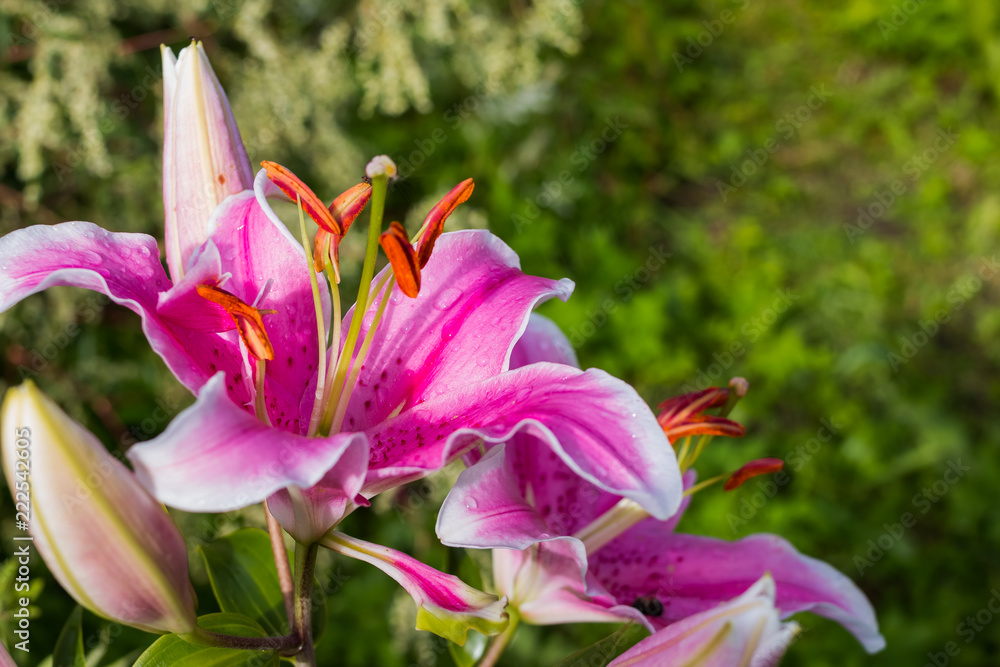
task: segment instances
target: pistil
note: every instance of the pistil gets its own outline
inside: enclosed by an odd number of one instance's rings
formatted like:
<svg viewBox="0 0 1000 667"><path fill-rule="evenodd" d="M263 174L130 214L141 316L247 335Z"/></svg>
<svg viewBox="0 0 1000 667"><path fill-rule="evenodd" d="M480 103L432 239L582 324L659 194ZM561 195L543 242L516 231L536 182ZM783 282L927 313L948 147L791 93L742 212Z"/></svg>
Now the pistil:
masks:
<svg viewBox="0 0 1000 667"><path fill-rule="evenodd" d="M372 180L371 213L367 248L361 275L356 308L345 341L344 348L336 367L336 371L318 433L325 436L330 434L334 418L346 387L348 371L353 358L363 319L368 310L361 305L367 305L377 257L388 181L389 177L395 174L395 166L386 156L379 156L369 163L366 173ZM361 364L360 358L356 363Z"/></svg>

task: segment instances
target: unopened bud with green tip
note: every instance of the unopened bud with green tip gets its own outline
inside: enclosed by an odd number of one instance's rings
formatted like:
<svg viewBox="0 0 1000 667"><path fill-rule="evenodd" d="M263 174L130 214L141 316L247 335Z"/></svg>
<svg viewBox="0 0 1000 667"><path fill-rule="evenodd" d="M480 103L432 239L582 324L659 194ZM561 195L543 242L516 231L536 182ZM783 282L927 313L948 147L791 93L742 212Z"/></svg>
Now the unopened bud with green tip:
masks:
<svg viewBox="0 0 1000 667"><path fill-rule="evenodd" d="M10 491L30 497L30 510L25 517L34 546L60 584L78 603L100 616L150 632L189 633L195 628L195 596L189 580L185 542L164 508L140 485L131 471L109 453L95 437L67 415L30 381L7 392L0 415L2 461Z"/></svg>

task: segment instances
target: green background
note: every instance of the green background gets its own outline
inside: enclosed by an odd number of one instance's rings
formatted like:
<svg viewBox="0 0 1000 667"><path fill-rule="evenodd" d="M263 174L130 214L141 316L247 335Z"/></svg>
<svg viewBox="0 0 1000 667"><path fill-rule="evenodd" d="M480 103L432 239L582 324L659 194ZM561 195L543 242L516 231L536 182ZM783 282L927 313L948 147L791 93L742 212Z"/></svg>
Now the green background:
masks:
<svg viewBox="0 0 1000 667"><path fill-rule="evenodd" d="M189 33L203 39L255 161L272 159L291 167L327 200L358 180L367 157L384 152L415 168L391 189L387 215L414 224L449 186L470 175L478 183L473 198L454 218L456 227L487 226L517 250L526 272L577 281L572 300L543 308L571 336L583 366L598 366L634 384L651 405L689 388L746 376L752 389L735 413L749 432L741 441L716 440L698 466L703 478L762 455L786 459L791 481L778 489L756 480L729 494L716 487L699 493L680 529L728 538L773 531L851 576L871 599L889 648L870 658L840 626L815 616L798 615L806 631L788 653L784 665L922 665L953 641L961 650L948 664L989 665L1000 648L995 616L967 641L958 624L983 610L1000 585L1000 523L993 516L1000 476L994 408L1000 395L997 236L1000 219L1000 18L992 0L824 3L816 0L665 2L661 0L335 3L246 0L103 3L14 1L0 9L0 216L3 233L32 224L87 219L115 231L143 231L162 239L160 41L182 48ZM61 288L30 299L0 317L1 390L27 375L114 448L155 436L190 399L148 349L134 315L85 293ZM331 559L320 564L331 623L318 651L334 665L448 665L443 644L412 631L412 605L387 578L362 563ZM434 507L447 485L424 482L348 520L352 534L408 550L430 563L457 571L466 555L441 548L433 534ZM502 664L551 664L613 629L612 627L524 628ZM35 623L39 648L53 641L72 604L36 562L36 579L47 579ZM177 516L195 542L261 520L252 510L218 517ZM109 658L128 654L149 636L105 628ZM0 550L12 545L13 510L5 493L0 513ZM213 610L203 569L192 559L203 614ZM85 635L99 644L103 623L85 614ZM952 483L942 481L950 462L971 468ZM362 248L344 248L350 277ZM834 426L833 438L819 442L824 419ZM917 523L890 534L908 511Z"/></svg>

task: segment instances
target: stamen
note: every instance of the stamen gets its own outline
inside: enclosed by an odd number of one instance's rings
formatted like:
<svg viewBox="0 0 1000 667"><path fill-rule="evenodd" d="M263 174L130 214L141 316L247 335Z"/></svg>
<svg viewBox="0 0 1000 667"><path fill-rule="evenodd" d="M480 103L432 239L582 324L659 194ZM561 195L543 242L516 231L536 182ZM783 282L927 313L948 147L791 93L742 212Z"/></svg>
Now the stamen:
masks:
<svg viewBox="0 0 1000 667"><path fill-rule="evenodd" d="M331 204L328 210L340 224L345 234L370 200L372 191L371 184L367 182L362 182L349 189L337 197ZM330 234L321 229L316 238L315 254L316 264L319 270L324 270L328 264L333 266L333 283L340 284L339 257L339 248L343 235Z"/></svg>
<svg viewBox="0 0 1000 667"><path fill-rule="evenodd" d="M253 307L248 305L229 292L213 285L200 285L196 288L199 295L219 305L233 318L242 339L252 356L259 360L273 360L274 352L267 335L261 316L262 312Z"/></svg>
<svg viewBox="0 0 1000 667"><path fill-rule="evenodd" d="M724 491L730 491L736 489L748 480L757 476L777 472L782 470L784 466L784 461L776 458L763 458L749 462L733 473L724 485Z"/></svg>
<svg viewBox="0 0 1000 667"><path fill-rule="evenodd" d="M274 282L273 278L267 280L259 292L252 305L253 308L257 308L260 303L267 297Z"/></svg>
<svg viewBox="0 0 1000 667"><path fill-rule="evenodd" d="M428 214L419 233L420 243L418 250L419 265L422 269L429 260L436 241L443 232L445 221L458 205L468 200L474 189L474 179L469 178L456 185Z"/></svg>
<svg viewBox="0 0 1000 667"><path fill-rule="evenodd" d="M335 412L331 430L338 433L346 413L347 407L374 336L389 300L393 285L392 279L390 279L371 324L366 334L346 382Z"/></svg>
<svg viewBox="0 0 1000 667"><path fill-rule="evenodd" d="M749 462L730 475L722 474L698 483L685 491L683 496L689 496L728 477L727 481L723 487L726 492L736 489L748 480L754 477L779 471L783 469L784 463L781 459L771 458L765 458Z"/></svg>
<svg viewBox="0 0 1000 667"><path fill-rule="evenodd" d="M736 422L725 418L739 400L747 394L748 384L744 378L734 378L729 382L730 389L714 387L668 399L659 405L661 412L657 420L672 443L676 444L680 438L684 440L676 456L682 473L691 467L714 436L742 437L745 433L745 428ZM720 415L707 415L702 412L714 408L720 408ZM690 436L701 435L692 452Z"/></svg>
<svg viewBox="0 0 1000 667"><path fill-rule="evenodd" d="M314 403L307 432L308 437L314 437L320 419L325 391L326 363L327 352L326 345L327 341L321 301L316 271L312 256L305 251L307 267L313 298L317 325L318 343L318 357L317 384L314 396ZM297 197L300 231L304 248L308 247L308 235L304 218L301 197Z"/></svg>
<svg viewBox="0 0 1000 667"><path fill-rule="evenodd" d="M410 298L414 298L418 295L420 287L420 268L418 264L417 253L411 244L405 230L401 224L395 221L390 224L389 230L380 235L379 241L392 267L401 291Z"/></svg>
<svg viewBox="0 0 1000 667"><path fill-rule="evenodd" d="M305 211L318 225L329 233L343 235L344 230L340 223L311 189L288 169L271 161L262 161L261 166L265 169L270 180L293 200L301 200L301 205Z"/></svg>
<svg viewBox="0 0 1000 667"><path fill-rule="evenodd" d="M588 555L592 554L630 528L649 516L648 512L637 503L624 497L612 508L597 518L587 526L576 532L574 536L581 540L584 544Z"/></svg>
<svg viewBox="0 0 1000 667"><path fill-rule="evenodd" d="M267 426L272 426L267 410L265 399L265 379L267 362L263 359L259 359L256 364L255 383L255 402L254 400L255 413L259 420Z"/></svg>

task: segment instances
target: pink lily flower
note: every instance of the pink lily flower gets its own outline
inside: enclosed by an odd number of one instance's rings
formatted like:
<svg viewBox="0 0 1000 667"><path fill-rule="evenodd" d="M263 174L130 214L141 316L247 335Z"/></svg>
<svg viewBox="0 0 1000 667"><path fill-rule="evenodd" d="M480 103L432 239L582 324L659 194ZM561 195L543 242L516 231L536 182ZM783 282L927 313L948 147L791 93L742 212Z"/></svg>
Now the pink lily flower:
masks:
<svg viewBox="0 0 1000 667"><path fill-rule="evenodd" d="M495 585L526 622L538 624L635 619L653 631L709 609L742 593L768 571L775 577L778 607L784 616L805 610L833 619L853 633L869 653L885 647L871 605L850 579L828 565L799 553L783 538L773 535L754 535L734 542L673 532L691 498L687 494L679 512L666 522L583 479L550 452L525 436L516 441L494 448L460 476L438 515L437 534L445 545L460 547L493 549ZM568 341L555 325L535 315L511 358L527 364L541 359L572 364ZM688 420L669 425L689 434L696 423L699 433L735 431L733 421L691 413ZM732 479L772 469L766 461L743 467ZM685 411L698 402L685 400L668 402L667 410ZM687 489L694 485L694 472L684 475Z"/></svg>
<svg viewBox="0 0 1000 667"><path fill-rule="evenodd" d="M306 252L273 212L266 198L291 194L323 230L315 245L316 264L338 263L338 242L372 195L360 183L326 207L295 175L269 162L249 186L250 169L227 101L198 45L191 45L174 61L169 49L164 51L167 135L163 164L169 276L162 269L155 240L147 235L112 233L85 221L30 227L0 238L0 311L49 286L68 285L96 290L140 315L149 344L197 399L156 439L134 446L128 454L140 482L163 504L192 512L225 512L264 501L284 528L304 545L320 541L342 518L376 494L433 472L484 443L502 443L521 431L534 434L564 464L597 487L634 500L660 519L671 516L680 505L682 486L676 459L650 410L629 386L603 372L542 363L509 370L511 354L534 306L550 298L568 299L573 283L523 274L514 251L485 230L441 234L445 219L472 191L471 180L460 184L429 214L416 248L394 226L380 238L392 264L371 280L357 328L353 308L339 322L339 300L333 303ZM328 322L360 343L348 352L346 339L327 344L322 325ZM375 159L368 174L384 180L395 166ZM342 546L360 557L368 546ZM322 368L338 370L331 385Z"/></svg>
<svg viewBox="0 0 1000 667"><path fill-rule="evenodd" d="M748 667L772 667L778 663L799 631L797 623L781 623L779 612L775 607L775 583L769 575L765 575L745 592L732 600L691 616L658 631L640 642L610 663L609 667L654 667L665 665L680 667L732 667L737 665Z"/></svg>

